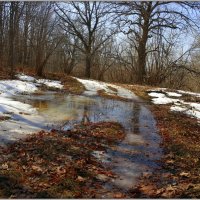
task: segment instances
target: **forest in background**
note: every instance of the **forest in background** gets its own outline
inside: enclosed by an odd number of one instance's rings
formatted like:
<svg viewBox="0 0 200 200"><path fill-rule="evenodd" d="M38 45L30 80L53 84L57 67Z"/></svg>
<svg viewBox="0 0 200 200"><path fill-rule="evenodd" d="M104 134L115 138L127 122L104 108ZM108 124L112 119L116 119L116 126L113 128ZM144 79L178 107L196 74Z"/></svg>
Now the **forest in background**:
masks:
<svg viewBox="0 0 200 200"><path fill-rule="evenodd" d="M24 2L0 1L0 64L1 70L5 69L9 70L10 75L14 76L16 68L22 71L26 69L34 71L39 76L44 76L46 72L53 72L111 82L115 82L158 86L176 89L182 89L200 92L200 38L199 34L200 22L200 2L194 2L97 2Z"/></svg>

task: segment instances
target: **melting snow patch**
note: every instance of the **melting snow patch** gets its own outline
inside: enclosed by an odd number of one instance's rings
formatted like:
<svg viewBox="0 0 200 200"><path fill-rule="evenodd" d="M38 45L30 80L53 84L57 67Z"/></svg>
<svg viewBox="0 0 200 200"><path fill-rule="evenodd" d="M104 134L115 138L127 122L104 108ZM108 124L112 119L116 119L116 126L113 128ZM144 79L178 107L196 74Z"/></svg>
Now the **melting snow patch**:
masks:
<svg viewBox="0 0 200 200"><path fill-rule="evenodd" d="M171 107L170 110L176 112L181 112L187 115L198 119L199 122L200 116L200 111L195 109L194 107L189 107L189 106L185 104L186 105L182 105L178 106L176 105ZM199 105L200 107L200 104Z"/></svg>
<svg viewBox="0 0 200 200"><path fill-rule="evenodd" d="M36 79L34 77L23 74L20 74L16 75L19 79L23 81L34 82Z"/></svg>
<svg viewBox="0 0 200 200"><path fill-rule="evenodd" d="M92 80L87 80L76 78L76 79L84 85L87 91L85 93L89 95L97 95L97 91L100 90L105 90L105 92L113 94L115 92L113 91L107 87L107 85L103 82L96 81Z"/></svg>
<svg viewBox="0 0 200 200"><path fill-rule="evenodd" d="M166 97L165 94L156 92L150 92L148 95L152 97L157 97L161 98Z"/></svg>
<svg viewBox="0 0 200 200"><path fill-rule="evenodd" d="M149 96L153 97L151 101L155 104L175 104L171 106L170 110L174 112L181 112L191 117L197 118L199 122L200 120L200 103L187 102L183 102L185 101L179 99L182 95L183 94L187 94L191 95L200 96L200 94L199 93L195 93L187 92L179 90L177 92L179 93L173 92L166 92L168 91L161 89L164 91L158 90L149 90ZM171 96L175 98L172 98L166 97L165 93L166 94L169 96ZM183 93L182 94L178 94L181 93Z"/></svg>
<svg viewBox="0 0 200 200"><path fill-rule="evenodd" d="M182 95L183 94L179 94L174 92L166 92L167 95L173 97L181 97Z"/></svg>
<svg viewBox="0 0 200 200"><path fill-rule="evenodd" d="M174 99L166 97L166 95L162 93L156 92L150 92L148 95L152 97L155 97L153 98L152 99L153 103L156 104L169 104L174 103L179 101L178 99Z"/></svg>
<svg viewBox="0 0 200 200"><path fill-rule="evenodd" d="M162 92L160 93L164 92L166 92L164 91L168 89L166 88L158 88L156 89L150 89L146 91L149 92Z"/></svg>
<svg viewBox="0 0 200 200"><path fill-rule="evenodd" d="M36 112L36 109L31 106L32 105L27 104L17 101L15 101L11 99L3 97L0 97L0 113L3 114L9 113L13 113L20 114L18 113L23 112L28 114L32 114Z"/></svg>
<svg viewBox="0 0 200 200"><path fill-rule="evenodd" d="M32 93L36 91L37 91L37 87L33 84L35 83L29 83L18 80L7 80L3 81L0 81L0 92L4 94L1 95L7 96L14 95L20 93Z"/></svg>
<svg viewBox="0 0 200 200"><path fill-rule="evenodd" d="M177 102L179 102L179 100L178 99L174 99L166 97L160 97L158 98L153 98L152 100L154 104L169 104Z"/></svg>
<svg viewBox="0 0 200 200"><path fill-rule="evenodd" d="M178 112L183 112L187 110L187 108L183 106L182 106L174 105L176 106L172 106L170 109L171 111Z"/></svg>
<svg viewBox="0 0 200 200"><path fill-rule="evenodd" d="M111 84L107 84L107 85L112 87L116 89L117 89L117 94L120 98L121 97L128 99L138 99L138 98L134 93L129 90L116 85Z"/></svg>
<svg viewBox="0 0 200 200"><path fill-rule="evenodd" d="M0 93L1 91L0 98L0 114L3 115L8 114L6 113L18 114L21 112L29 114L32 114L36 112L36 109L31 106L32 105L27 104L17 101L11 99L11 97L17 94L28 93L32 93L36 91L37 91L38 88L33 84L35 83L28 83L23 81L17 80L6 80L4 81L0 81Z"/></svg>
<svg viewBox="0 0 200 200"><path fill-rule="evenodd" d="M97 93L99 90L103 90L109 95L113 95L113 94L118 96L121 97L128 99L137 99L137 96L132 92L126 89L119 86L103 82L92 80L87 80L76 78L76 79L80 82L85 86L86 90L84 93L88 95L97 95ZM113 90L109 88L109 86L114 88L117 91L113 91Z"/></svg>
<svg viewBox="0 0 200 200"><path fill-rule="evenodd" d="M200 97L200 93L188 92L190 91L177 90L178 92L182 94L184 94L188 95L186 94L191 95L196 97Z"/></svg>
<svg viewBox="0 0 200 200"><path fill-rule="evenodd" d="M63 84L62 86L61 81L56 81L45 79L39 79L35 81L38 83L40 83L46 85L46 86L55 88L62 89L63 88Z"/></svg>

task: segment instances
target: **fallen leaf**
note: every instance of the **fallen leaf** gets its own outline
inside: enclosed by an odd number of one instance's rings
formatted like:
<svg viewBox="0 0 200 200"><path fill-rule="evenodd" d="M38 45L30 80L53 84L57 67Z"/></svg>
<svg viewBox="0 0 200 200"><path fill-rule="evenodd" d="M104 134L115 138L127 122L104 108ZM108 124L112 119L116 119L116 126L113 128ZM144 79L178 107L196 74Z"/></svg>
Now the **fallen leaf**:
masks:
<svg viewBox="0 0 200 200"><path fill-rule="evenodd" d="M80 176L78 176L77 179L80 183L81 182L85 181L85 178L84 178Z"/></svg>
<svg viewBox="0 0 200 200"><path fill-rule="evenodd" d="M182 172L181 171L180 176L185 177L190 177L190 173Z"/></svg>
<svg viewBox="0 0 200 200"><path fill-rule="evenodd" d="M121 193L116 193L114 196L114 198L123 198L125 196Z"/></svg>
<svg viewBox="0 0 200 200"><path fill-rule="evenodd" d="M31 167L34 171L41 172L42 172L42 168L38 166L32 165L32 167Z"/></svg>
<svg viewBox="0 0 200 200"><path fill-rule="evenodd" d="M1 169L6 170L8 169L8 164L6 163L4 164L2 164Z"/></svg>

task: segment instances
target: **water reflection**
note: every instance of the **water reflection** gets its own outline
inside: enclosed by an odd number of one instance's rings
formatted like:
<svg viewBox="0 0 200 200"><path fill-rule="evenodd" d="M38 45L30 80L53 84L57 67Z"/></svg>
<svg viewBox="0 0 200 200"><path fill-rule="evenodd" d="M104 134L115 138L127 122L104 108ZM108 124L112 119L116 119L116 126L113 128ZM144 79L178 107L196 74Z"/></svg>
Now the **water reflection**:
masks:
<svg viewBox="0 0 200 200"><path fill-rule="evenodd" d="M87 105L84 105L84 106L83 116L81 121L84 125L85 124L90 122L88 110L89 110Z"/></svg>
<svg viewBox="0 0 200 200"><path fill-rule="evenodd" d="M41 101L37 101L33 102L33 107L36 107L40 109L41 110L43 110L48 109L48 105L47 101L43 100L39 100Z"/></svg>
<svg viewBox="0 0 200 200"><path fill-rule="evenodd" d="M37 96L32 95L23 100L37 108L40 114L47 121L55 124L65 130L72 129L74 124L81 123L105 121L113 121L121 123L124 126L126 134L124 141L120 142L117 146L108 148L106 153L110 159L111 163L105 163L105 165L109 165L118 176L117 178L106 185L107 188L119 187L126 190L133 186L136 182L139 175L143 172L152 170L158 166L155 161L161 157L161 150L159 146L160 139L156 132L157 132L154 118L149 110L145 106L139 102L126 102L102 98L100 97L88 97L80 95L73 95L69 94L67 95L52 93L49 93Z"/></svg>

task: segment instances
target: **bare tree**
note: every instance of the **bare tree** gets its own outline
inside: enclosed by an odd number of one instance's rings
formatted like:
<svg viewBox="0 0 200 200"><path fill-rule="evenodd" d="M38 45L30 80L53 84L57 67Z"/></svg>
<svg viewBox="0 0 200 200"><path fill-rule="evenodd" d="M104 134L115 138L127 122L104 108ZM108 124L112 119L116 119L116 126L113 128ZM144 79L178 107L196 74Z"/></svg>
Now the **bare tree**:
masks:
<svg viewBox="0 0 200 200"><path fill-rule="evenodd" d="M64 73L70 75L72 71L76 65L78 60L78 56L80 56L78 52L77 46L79 41L78 38L77 38L72 35L68 34L65 36L65 40L63 40L62 51L63 63L63 67Z"/></svg>
<svg viewBox="0 0 200 200"><path fill-rule="evenodd" d="M96 74L95 78L102 81L104 80L105 73L116 63L116 49L115 42L113 38L110 38L107 42L103 44L101 49L97 52L96 53L95 55L93 64L94 68L93 67L94 74Z"/></svg>
<svg viewBox="0 0 200 200"><path fill-rule="evenodd" d="M44 68L48 60L59 44L62 39L63 38L60 38L56 37L56 33L54 36L56 26L57 24L57 20L53 15L53 3L51 2L47 2L43 3L43 2L39 4L38 10L35 17L33 22L32 23L32 32L33 36L31 38L31 44L33 48L35 53L36 69L36 73L38 76L42 76L44 71Z"/></svg>
<svg viewBox="0 0 200 200"><path fill-rule="evenodd" d="M19 33L19 22L21 14L22 14L23 7L24 6L20 7L20 2L10 2L10 6L9 25L9 50L8 65L10 68L10 74L13 79L14 75L14 67L16 59L16 57L15 52L16 54L15 48L19 47L17 45Z"/></svg>
<svg viewBox="0 0 200 200"><path fill-rule="evenodd" d="M134 45L138 55L137 65L138 83L144 83L146 75L147 75L146 70L146 57L148 53L147 48L147 43L150 37L151 38L153 34L157 34L156 30L161 27L164 29L179 29L185 26L195 24L194 20L193 20L192 16L189 16L189 10L195 9L199 9L199 2L177 2L179 3L171 2L146 2L126 2L118 3L119 7L117 7L117 12L120 17L119 18L121 26L125 27L124 33L128 34L133 33L135 37L135 41Z"/></svg>
<svg viewBox="0 0 200 200"><path fill-rule="evenodd" d="M0 64L2 64L3 57L4 51L4 45L5 47L4 39L6 31L5 30L5 7L6 3L4 2L0 2Z"/></svg>
<svg viewBox="0 0 200 200"><path fill-rule="evenodd" d="M56 13L58 14L62 21L60 25L64 30L72 35L76 36L81 41L81 45L77 47L85 56L85 76L89 78L91 77L91 73L92 61L96 52L100 49L102 44L106 42L111 36L114 33L109 31L104 35L103 34L103 39L99 41L96 40L96 34L100 32L103 26L105 26L107 18L107 8L105 3L99 2L72 2L68 3L65 3L65 5L61 7L61 5L57 3L57 8Z"/></svg>

